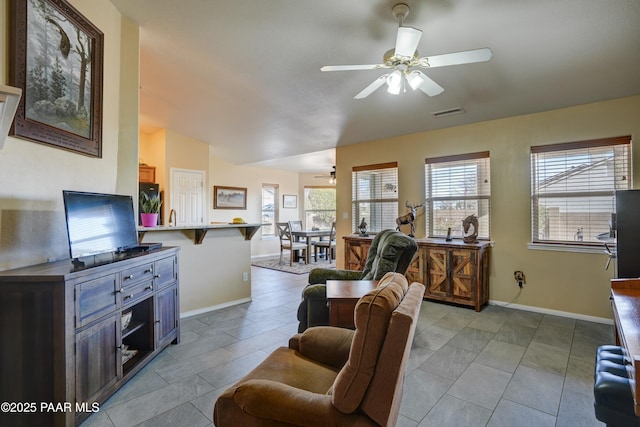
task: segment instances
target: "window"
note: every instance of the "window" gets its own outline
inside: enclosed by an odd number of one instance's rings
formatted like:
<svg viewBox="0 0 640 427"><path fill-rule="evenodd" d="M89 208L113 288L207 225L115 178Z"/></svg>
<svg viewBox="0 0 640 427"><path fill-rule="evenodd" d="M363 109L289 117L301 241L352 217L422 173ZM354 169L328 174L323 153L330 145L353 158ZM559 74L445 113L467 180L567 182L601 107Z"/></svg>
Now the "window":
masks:
<svg viewBox="0 0 640 427"><path fill-rule="evenodd" d="M587 245L601 244L599 236L608 236L610 222L615 209L615 190L630 189L630 137L615 138L531 147L532 187L531 198L532 210L532 242Z"/></svg>
<svg viewBox="0 0 640 427"><path fill-rule="evenodd" d="M262 184L262 225L261 229L262 237L276 236L276 229L275 224L277 219L277 215L278 185L270 184Z"/></svg>
<svg viewBox="0 0 640 427"><path fill-rule="evenodd" d="M478 238L485 239L490 239L490 159L489 152L480 152L467 154L434 158L426 158L425 163L425 178L426 200L425 216L427 223L427 232L429 237L446 237L450 228L452 237L463 237L462 222L468 216L474 214L478 219Z"/></svg>
<svg viewBox="0 0 640 427"><path fill-rule="evenodd" d="M304 228L307 229L317 228L322 229L330 229L332 224L336 219L336 192L335 187L304 187L304 211L305 221Z"/></svg>
<svg viewBox="0 0 640 427"><path fill-rule="evenodd" d="M390 228L395 230L396 226L395 220L398 215L398 200L397 196L398 176L397 162L382 164L354 167L352 173L352 228L355 232L363 218L368 223L367 231L376 232Z"/></svg>

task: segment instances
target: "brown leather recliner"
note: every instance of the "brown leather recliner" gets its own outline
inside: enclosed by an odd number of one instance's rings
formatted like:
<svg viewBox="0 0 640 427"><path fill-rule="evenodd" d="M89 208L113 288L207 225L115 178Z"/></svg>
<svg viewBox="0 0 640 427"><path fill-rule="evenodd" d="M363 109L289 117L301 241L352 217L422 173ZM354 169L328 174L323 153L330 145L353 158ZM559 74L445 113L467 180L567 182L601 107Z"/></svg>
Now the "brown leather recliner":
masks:
<svg viewBox="0 0 640 427"><path fill-rule="evenodd" d="M424 293L424 285L415 282L408 286L406 278L398 273L388 273L381 280L378 286L360 299L355 310L355 330L323 326L311 328L290 338L289 347L279 347L250 373L220 395L214 406L214 424L218 427L241 426L394 426L398 417L402 394L404 374Z"/></svg>

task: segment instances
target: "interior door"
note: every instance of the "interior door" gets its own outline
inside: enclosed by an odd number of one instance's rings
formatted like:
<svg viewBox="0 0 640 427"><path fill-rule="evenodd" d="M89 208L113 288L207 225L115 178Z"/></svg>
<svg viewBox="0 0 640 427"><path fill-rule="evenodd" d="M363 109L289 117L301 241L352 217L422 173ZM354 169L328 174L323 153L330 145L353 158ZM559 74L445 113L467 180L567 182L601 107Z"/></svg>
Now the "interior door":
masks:
<svg viewBox="0 0 640 427"><path fill-rule="evenodd" d="M177 169L171 168L171 202L170 209L175 210L175 225L179 226L204 224L204 196L204 171Z"/></svg>

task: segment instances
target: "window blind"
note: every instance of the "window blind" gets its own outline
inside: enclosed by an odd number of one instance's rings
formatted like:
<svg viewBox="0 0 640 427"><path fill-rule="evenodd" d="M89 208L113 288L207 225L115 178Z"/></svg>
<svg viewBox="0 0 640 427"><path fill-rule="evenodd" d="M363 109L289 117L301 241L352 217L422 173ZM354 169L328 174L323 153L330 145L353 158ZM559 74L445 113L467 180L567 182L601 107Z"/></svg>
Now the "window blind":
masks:
<svg viewBox="0 0 640 427"><path fill-rule="evenodd" d="M450 227L453 238L462 236L462 221L468 216L474 214L479 220L478 238L490 239L490 152L482 152L425 159L425 166L426 216L428 237L446 237Z"/></svg>
<svg viewBox="0 0 640 427"><path fill-rule="evenodd" d="M375 232L390 228L396 229L395 220L398 216L398 173L397 162L354 167L352 171L352 229L356 233L363 217L368 225L368 231Z"/></svg>
<svg viewBox="0 0 640 427"><path fill-rule="evenodd" d="M630 169L630 153L631 137L622 137L531 147L531 166L532 242L587 245L602 244L601 238L609 236L611 218L615 210L615 191L631 188Z"/></svg>

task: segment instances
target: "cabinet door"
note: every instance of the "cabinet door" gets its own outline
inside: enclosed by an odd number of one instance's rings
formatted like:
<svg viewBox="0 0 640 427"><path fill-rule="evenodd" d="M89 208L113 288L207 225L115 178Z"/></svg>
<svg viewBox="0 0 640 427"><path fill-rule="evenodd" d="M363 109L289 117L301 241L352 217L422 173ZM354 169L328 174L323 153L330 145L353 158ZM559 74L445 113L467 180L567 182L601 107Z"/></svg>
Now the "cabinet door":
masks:
<svg viewBox="0 0 640 427"><path fill-rule="evenodd" d="M425 292L425 296L431 295L448 296L449 292L448 267L449 263L448 256L448 250L444 249L430 249L426 251L427 261L427 282Z"/></svg>
<svg viewBox="0 0 640 427"><path fill-rule="evenodd" d="M425 275L426 255L426 251L420 248L419 247L416 257L408 268L405 275L409 283L416 282L423 283Z"/></svg>
<svg viewBox="0 0 640 427"><path fill-rule="evenodd" d="M451 294L457 298L461 298L474 300L475 292L475 286L476 251L457 249L451 250L451 277L452 281Z"/></svg>
<svg viewBox="0 0 640 427"><path fill-rule="evenodd" d="M178 312L178 303L177 286L171 286L157 292L156 297L156 331L157 343L156 348L160 348L166 345L171 341L177 338Z"/></svg>
<svg viewBox="0 0 640 427"><path fill-rule="evenodd" d="M118 347L120 342L120 314L119 312L81 331L76 334L76 402L93 402L105 391L115 384L122 373L122 369L120 361L120 355Z"/></svg>
<svg viewBox="0 0 640 427"><path fill-rule="evenodd" d="M345 248L345 268L348 270L363 270L366 261L368 250L370 246L370 242L356 241L347 241Z"/></svg>

